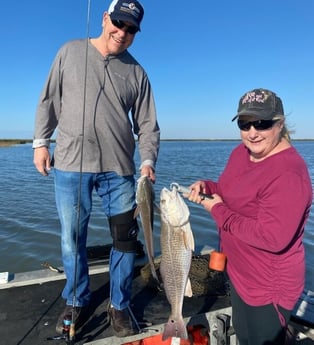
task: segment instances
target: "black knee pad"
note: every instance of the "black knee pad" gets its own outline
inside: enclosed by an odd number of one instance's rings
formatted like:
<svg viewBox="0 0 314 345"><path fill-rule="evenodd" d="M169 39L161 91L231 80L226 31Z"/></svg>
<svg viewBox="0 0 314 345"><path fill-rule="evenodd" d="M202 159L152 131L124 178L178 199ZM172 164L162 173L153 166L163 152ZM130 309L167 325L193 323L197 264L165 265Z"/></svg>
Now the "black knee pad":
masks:
<svg viewBox="0 0 314 345"><path fill-rule="evenodd" d="M113 247L118 250L122 252L137 252L137 236L139 231L138 224L136 218L134 218L134 214L135 210L130 210L130 211L120 214L114 216L109 218L109 223L111 235L113 239Z"/></svg>

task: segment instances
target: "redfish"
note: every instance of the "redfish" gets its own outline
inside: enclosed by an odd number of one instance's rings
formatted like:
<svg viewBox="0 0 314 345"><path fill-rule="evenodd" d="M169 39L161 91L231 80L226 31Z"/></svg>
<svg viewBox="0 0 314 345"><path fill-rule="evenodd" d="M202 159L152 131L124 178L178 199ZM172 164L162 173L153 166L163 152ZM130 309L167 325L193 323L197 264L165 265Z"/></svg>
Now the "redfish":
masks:
<svg viewBox="0 0 314 345"><path fill-rule="evenodd" d="M165 292L168 300L171 306L171 313L167 323L164 328L162 339L163 341L170 337L176 337L185 339L189 338L182 314L184 296L192 297L192 290L190 281L188 277L192 258L192 253L194 250L194 239L189 220L190 213L188 207L174 187L170 192L167 188L162 188L160 196L161 234L161 256L160 271Z"/></svg>

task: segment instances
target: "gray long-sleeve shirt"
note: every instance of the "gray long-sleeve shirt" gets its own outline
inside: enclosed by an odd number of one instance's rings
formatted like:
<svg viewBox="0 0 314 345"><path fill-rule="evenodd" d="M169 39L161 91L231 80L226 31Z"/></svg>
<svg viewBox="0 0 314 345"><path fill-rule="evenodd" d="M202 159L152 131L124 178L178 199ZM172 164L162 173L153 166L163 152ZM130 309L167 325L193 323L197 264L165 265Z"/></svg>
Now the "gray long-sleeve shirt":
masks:
<svg viewBox="0 0 314 345"><path fill-rule="evenodd" d="M80 171L80 164L83 139L83 172L99 172L114 171L121 175L131 175L135 173L134 159L135 141L135 134L138 138L138 142L141 162L149 162L154 167L157 157L159 148L160 132L156 117L155 105L150 83L144 70L128 51L118 55L110 55L103 57L93 45L89 43L82 39L66 43L59 51L52 65L48 78L41 95L37 109L33 147L46 146L57 127L56 146L54 153L55 167L61 170L70 171ZM87 73L85 73L86 57L86 49L88 54Z"/></svg>

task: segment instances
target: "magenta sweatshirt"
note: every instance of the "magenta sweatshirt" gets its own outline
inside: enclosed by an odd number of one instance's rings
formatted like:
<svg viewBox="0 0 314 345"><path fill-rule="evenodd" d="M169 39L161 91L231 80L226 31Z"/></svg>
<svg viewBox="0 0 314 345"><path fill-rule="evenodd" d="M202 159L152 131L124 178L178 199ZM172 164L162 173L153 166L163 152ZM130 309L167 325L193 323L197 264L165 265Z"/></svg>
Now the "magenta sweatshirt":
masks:
<svg viewBox="0 0 314 345"><path fill-rule="evenodd" d="M309 215L312 199L312 185L305 162L293 147L280 152L258 163L250 162L248 149L241 143L233 151L226 166L217 183L210 181L206 181L207 193L218 193L225 202L214 205L211 213L220 231L222 251L227 255L227 270L229 277L241 298L249 305L258 306L269 304L279 305L286 309L292 310L304 288L305 270L304 246L302 242L305 223Z"/></svg>

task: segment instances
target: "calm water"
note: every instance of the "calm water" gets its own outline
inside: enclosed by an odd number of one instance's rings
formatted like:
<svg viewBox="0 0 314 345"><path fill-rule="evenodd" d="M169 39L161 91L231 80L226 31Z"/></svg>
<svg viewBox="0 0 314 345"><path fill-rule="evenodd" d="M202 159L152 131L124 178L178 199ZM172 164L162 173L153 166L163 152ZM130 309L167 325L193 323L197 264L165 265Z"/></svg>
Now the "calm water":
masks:
<svg viewBox="0 0 314 345"><path fill-rule="evenodd" d="M4 148L0 148L0 165L1 169L0 190L0 272L7 271L14 273L42 269L41 263L46 261L56 266L61 266L60 253L59 223L55 206L53 184L53 171L48 178L41 176L35 169L32 162L32 150L31 145L27 144ZM233 141L193 142L161 142L160 154L157 169L157 181L155 187L157 204L159 200L159 191L164 187L168 188L173 181L187 186L197 179L206 178L216 179L222 170L231 151L237 142ZM191 215L190 219L198 251L205 244L216 248L218 240L215 225L210 216L201 206L188 203ZM111 243L111 239L107 222L103 214L99 198L95 194L93 211L90 224L88 245L95 245ZM314 291L314 206L307 224L304 242L306 247L307 267L307 276L306 287ZM314 142L304 142L294 142L294 144L308 164L312 180L314 182ZM155 215L155 247L156 255L160 254L159 239L159 216ZM144 241L141 233L139 238Z"/></svg>

